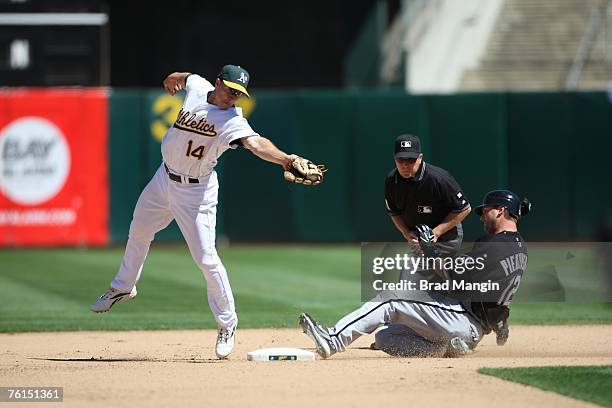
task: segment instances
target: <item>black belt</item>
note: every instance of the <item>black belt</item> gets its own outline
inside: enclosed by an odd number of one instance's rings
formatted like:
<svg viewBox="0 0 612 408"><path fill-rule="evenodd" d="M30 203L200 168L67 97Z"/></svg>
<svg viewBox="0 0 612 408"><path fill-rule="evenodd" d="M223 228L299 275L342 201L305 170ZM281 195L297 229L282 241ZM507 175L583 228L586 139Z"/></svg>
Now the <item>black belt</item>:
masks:
<svg viewBox="0 0 612 408"><path fill-rule="evenodd" d="M167 173L170 179L176 182L183 183L183 179L181 176L171 173L168 168L166 164L164 162L164 166ZM189 181L187 182L193 184L197 184L199 183L199 179L195 178L185 178Z"/></svg>

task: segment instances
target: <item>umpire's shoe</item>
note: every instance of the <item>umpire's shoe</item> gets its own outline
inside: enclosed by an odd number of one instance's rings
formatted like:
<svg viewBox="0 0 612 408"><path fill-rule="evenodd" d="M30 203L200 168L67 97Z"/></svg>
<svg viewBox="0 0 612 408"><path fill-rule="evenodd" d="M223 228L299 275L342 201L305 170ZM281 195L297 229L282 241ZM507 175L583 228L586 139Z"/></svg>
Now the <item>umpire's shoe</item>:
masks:
<svg viewBox="0 0 612 408"><path fill-rule="evenodd" d="M103 294L92 304L90 306L90 310L97 313L107 312L117 302L121 300L128 300L133 298L137 295L137 291L135 285L130 292L122 292L116 289L111 287Z"/></svg>
<svg viewBox="0 0 612 408"><path fill-rule="evenodd" d="M321 357L325 359L336 353L337 351L331 339L328 329L327 329L316 322L311 316L306 313L302 313L299 318L299 324L305 334L307 334L315 343L317 352Z"/></svg>

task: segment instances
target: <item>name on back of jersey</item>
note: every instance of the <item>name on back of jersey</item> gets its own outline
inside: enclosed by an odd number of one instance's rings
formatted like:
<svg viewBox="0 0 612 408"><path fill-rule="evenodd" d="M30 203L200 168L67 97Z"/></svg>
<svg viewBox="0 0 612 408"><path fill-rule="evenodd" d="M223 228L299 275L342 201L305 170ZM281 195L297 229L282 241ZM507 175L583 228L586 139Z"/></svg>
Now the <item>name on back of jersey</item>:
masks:
<svg viewBox="0 0 612 408"><path fill-rule="evenodd" d="M507 276L519 270L525 270L527 263L527 255L523 253L517 253L501 260L500 263L503 269L506 276Z"/></svg>
<svg viewBox="0 0 612 408"><path fill-rule="evenodd" d="M207 113L205 111L200 115L181 109L173 126L174 127L181 130L198 134L203 136L212 137L216 136L215 125L207 122Z"/></svg>

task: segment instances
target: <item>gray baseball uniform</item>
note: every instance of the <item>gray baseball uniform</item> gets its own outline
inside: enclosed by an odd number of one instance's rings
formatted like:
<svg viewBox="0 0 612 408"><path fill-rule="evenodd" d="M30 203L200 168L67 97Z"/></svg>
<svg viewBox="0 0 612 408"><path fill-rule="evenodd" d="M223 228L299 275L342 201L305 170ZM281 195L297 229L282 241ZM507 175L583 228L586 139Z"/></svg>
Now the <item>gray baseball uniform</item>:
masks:
<svg viewBox="0 0 612 408"><path fill-rule="evenodd" d="M451 338L456 337L462 338L470 348L474 348L485 334L490 332L495 324L508 314L502 316L519 286L527 261L527 252L525 244L519 233L505 231L497 234L487 235L478 240L471 251L462 258L484 259L484 267L469 274L460 274L453 271L446 271L447 278L451 281L499 283L499 287L485 293L478 291L460 289L447 292L428 291L416 291L409 293L384 292L353 312L339 320L334 327L329 329L331 340L337 351L344 351L348 345L364 334L371 334L384 323L390 326L376 334L376 347L393 355L410 356L442 356L445 352Z"/></svg>

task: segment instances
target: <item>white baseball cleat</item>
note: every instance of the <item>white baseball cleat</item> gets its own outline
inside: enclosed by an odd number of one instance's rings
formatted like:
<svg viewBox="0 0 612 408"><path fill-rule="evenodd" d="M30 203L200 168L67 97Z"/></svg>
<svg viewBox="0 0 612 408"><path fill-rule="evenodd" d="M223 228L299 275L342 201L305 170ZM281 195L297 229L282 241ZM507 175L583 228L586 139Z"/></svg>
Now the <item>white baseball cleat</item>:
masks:
<svg viewBox="0 0 612 408"><path fill-rule="evenodd" d="M317 353L323 358L326 359L332 356L337 351L332 342L328 330L319 324L307 313L302 313L299 317L299 324L305 334L313 340L315 344Z"/></svg>
<svg viewBox="0 0 612 408"><path fill-rule="evenodd" d="M121 300L129 300L133 298L137 295L137 291L135 285L130 292L122 292L116 289L111 287L94 302L90 306L90 310L97 313L107 312L117 302Z"/></svg>
<svg viewBox="0 0 612 408"><path fill-rule="evenodd" d="M215 350L216 354L219 359L225 359L230 355L233 350L235 342L235 336L236 326L235 324L227 328L219 328L218 334L216 342L216 346Z"/></svg>

